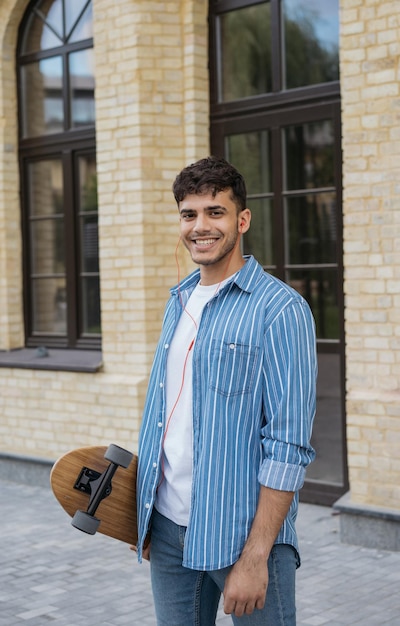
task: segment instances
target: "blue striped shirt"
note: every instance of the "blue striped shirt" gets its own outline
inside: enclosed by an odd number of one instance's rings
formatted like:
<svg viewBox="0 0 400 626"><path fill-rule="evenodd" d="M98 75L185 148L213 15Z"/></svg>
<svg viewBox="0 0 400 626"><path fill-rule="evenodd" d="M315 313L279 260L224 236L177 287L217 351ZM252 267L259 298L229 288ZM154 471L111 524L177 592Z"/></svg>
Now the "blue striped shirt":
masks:
<svg viewBox="0 0 400 626"><path fill-rule="evenodd" d="M307 465L314 459L315 453L310 443L316 396L316 346L314 321L308 305L300 295L290 287L265 272L251 255L242 268L209 302L203 311L193 352L193 481L190 517L185 539L183 565L192 569L211 570L223 568L237 561L248 536L257 505L260 484L273 489L296 492L288 514L275 542L291 544L298 551L295 523L298 505L298 491L303 485ZM150 377L139 441L137 490L139 539L138 552L140 561L143 541L148 530L161 470L162 443L166 421L166 364L169 346L182 310L200 277L197 269L172 290L166 307L160 340L156 352Z"/></svg>

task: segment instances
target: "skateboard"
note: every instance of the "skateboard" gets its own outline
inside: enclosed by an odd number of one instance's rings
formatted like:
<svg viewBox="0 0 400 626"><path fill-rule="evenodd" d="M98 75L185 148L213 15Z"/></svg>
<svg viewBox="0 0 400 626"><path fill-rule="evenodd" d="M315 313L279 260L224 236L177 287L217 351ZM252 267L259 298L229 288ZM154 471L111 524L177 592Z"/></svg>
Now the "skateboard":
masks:
<svg viewBox="0 0 400 626"><path fill-rule="evenodd" d="M107 446L93 446L76 449L65 454L56 461L50 473L50 482L54 495L64 509L72 518L71 522L73 526L86 533L93 535L98 532L135 546L137 539L136 487L137 457L130 452L114 444Z"/></svg>

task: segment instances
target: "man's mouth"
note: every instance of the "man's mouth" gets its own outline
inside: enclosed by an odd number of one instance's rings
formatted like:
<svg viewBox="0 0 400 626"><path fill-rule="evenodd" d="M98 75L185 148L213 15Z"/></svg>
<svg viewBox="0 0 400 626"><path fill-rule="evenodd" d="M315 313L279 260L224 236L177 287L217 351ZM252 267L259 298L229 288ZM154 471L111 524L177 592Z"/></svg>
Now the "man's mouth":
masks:
<svg viewBox="0 0 400 626"><path fill-rule="evenodd" d="M217 239L215 238L208 238L210 239L206 239L198 240L199 239L194 240L194 242L197 246L202 247L206 247L211 245L217 241Z"/></svg>

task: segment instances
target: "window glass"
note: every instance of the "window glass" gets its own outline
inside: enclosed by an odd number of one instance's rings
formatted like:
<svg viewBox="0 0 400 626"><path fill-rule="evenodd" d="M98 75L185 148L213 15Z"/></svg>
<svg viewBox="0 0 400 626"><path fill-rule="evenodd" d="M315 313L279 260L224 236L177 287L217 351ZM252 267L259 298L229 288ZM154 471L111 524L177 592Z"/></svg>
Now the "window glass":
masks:
<svg viewBox="0 0 400 626"><path fill-rule="evenodd" d="M45 217L63 214L63 176L61 159L48 159L29 163L28 171L29 185L29 211L30 217Z"/></svg>
<svg viewBox="0 0 400 626"><path fill-rule="evenodd" d="M288 239L286 247L286 261L289 265L308 264L336 263L336 194L332 192L324 192L316 194L285 198L285 208Z"/></svg>
<svg viewBox="0 0 400 626"><path fill-rule="evenodd" d="M39 278L35 277L32 282L32 328L33 334L60 335L65 335L67 330L66 301L66 280L64 276L62 277L43 277Z"/></svg>
<svg viewBox="0 0 400 626"><path fill-rule="evenodd" d="M70 33L68 41L73 42L91 38L93 37L93 27L92 4L81 0L77 0L74 2L70 2L66 3L66 16L68 32ZM82 14L82 8L86 3L86 7ZM76 20L77 16L79 19L78 23Z"/></svg>
<svg viewBox="0 0 400 626"><path fill-rule="evenodd" d="M341 358L339 354L325 353L318 352L317 411L314 422L311 443L317 451L316 459L307 469L307 475L308 479L327 482L338 485L343 484L344 479L343 464L344 453L342 444L344 427L342 418L341 385Z"/></svg>
<svg viewBox="0 0 400 626"><path fill-rule="evenodd" d="M80 271L82 332L86 334L100 334L100 295L98 249L98 215L97 192L96 162L94 154L80 156L78 160L79 182L79 204L80 242Z"/></svg>
<svg viewBox="0 0 400 626"><path fill-rule="evenodd" d="M53 31L57 34L60 40L63 41L64 37L63 19L64 11L64 0L42 0L36 5L35 10L40 12L40 14ZM68 3L71 0L67 0Z"/></svg>
<svg viewBox="0 0 400 626"><path fill-rule="evenodd" d="M22 134L24 138L50 134L64 131L63 90L62 92L63 80L62 57L56 56L22 66L21 71L21 89L23 101L22 114Z"/></svg>
<svg viewBox="0 0 400 626"><path fill-rule="evenodd" d="M251 227L243 238L243 253L248 254L254 254L260 263L267 267L275 264L275 252L273 234L273 216L274 218L272 199L272 165L270 133L266 129L261 131L230 135L225 138L225 151L226 157L242 174L245 178L248 196L248 205L252 213Z"/></svg>
<svg viewBox="0 0 400 626"><path fill-rule="evenodd" d="M271 34L270 3L263 3L221 14L217 20L220 49L219 101L228 101L270 92L272 88Z"/></svg>
<svg viewBox="0 0 400 626"><path fill-rule="evenodd" d="M333 187L335 183L334 178L334 138L333 121L325 120L284 128L284 155L285 165L284 169L285 177L285 186L287 190L313 189L324 187Z"/></svg>
<svg viewBox="0 0 400 626"><path fill-rule="evenodd" d="M95 123L95 108L94 91L95 87L94 80L94 56L93 49L86 49L81 51L72 53L69 56L70 86L71 108L71 127L77 127Z"/></svg>
<svg viewBox="0 0 400 626"><path fill-rule="evenodd" d="M272 163L270 133L266 130L259 130L261 131L228 135L225 139L225 150L226 158L241 172L245 179L248 193L250 194L267 193L272 191Z"/></svg>
<svg viewBox="0 0 400 626"><path fill-rule="evenodd" d="M21 48L23 55L41 50L46 50L61 45L62 41L59 35L56 34L39 16L32 12L29 17L26 28L22 39Z"/></svg>
<svg viewBox="0 0 400 626"><path fill-rule="evenodd" d="M283 0L284 14L284 81L284 88L288 89L339 80L339 9L338 0Z"/></svg>
<svg viewBox="0 0 400 626"><path fill-rule="evenodd" d="M246 254L253 254L259 262L265 267L270 267L274 266L276 262L275 245L273 234L274 230L273 211L272 199L268 198L252 198L248 200L248 205L252 213L250 230L243 236L243 252Z"/></svg>
<svg viewBox="0 0 400 626"><path fill-rule="evenodd" d="M307 300L311 307L315 320L318 339L339 339L339 307L337 299L338 288L337 281L338 280L337 271L333 269L323 269L314 268L310 269L287 270L286 281L302 295Z"/></svg>
<svg viewBox="0 0 400 626"><path fill-rule="evenodd" d="M101 331L101 327L100 308L99 304L100 300L100 284L98 276L85 276L82 280L82 291L81 295L82 309L82 333L88 335L98 335Z"/></svg>
<svg viewBox="0 0 400 626"><path fill-rule="evenodd" d="M30 163L28 171L30 194L30 235L31 269L32 275L65 274L64 233L63 192L61 161L56 159Z"/></svg>

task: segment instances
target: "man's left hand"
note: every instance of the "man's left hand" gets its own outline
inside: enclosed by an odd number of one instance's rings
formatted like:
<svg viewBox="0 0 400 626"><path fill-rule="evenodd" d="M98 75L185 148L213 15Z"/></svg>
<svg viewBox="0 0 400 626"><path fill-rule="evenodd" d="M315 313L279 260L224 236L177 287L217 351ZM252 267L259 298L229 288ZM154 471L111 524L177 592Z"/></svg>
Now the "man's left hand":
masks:
<svg viewBox="0 0 400 626"><path fill-rule="evenodd" d="M268 568L265 558L251 559L242 554L227 577L224 590L224 612L227 614L233 614L238 617L247 614L253 613L254 609L261 609L264 607L268 582Z"/></svg>

